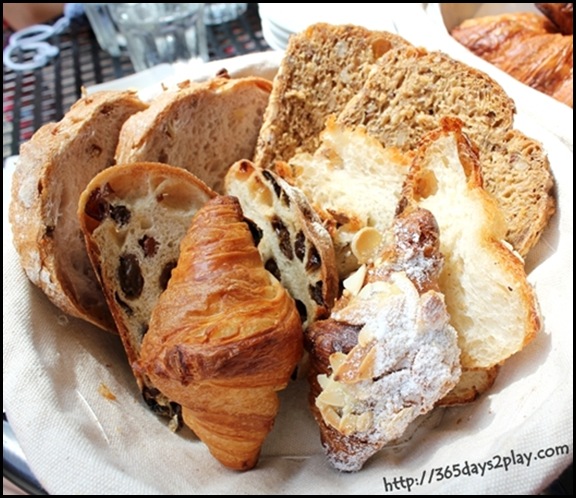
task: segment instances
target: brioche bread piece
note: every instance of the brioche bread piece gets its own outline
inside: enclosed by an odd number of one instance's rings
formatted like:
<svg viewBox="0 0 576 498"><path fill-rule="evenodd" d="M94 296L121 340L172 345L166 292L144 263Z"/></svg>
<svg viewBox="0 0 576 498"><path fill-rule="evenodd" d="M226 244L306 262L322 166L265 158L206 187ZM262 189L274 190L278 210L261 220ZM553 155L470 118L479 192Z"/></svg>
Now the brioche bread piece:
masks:
<svg viewBox="0 0 576 498"><path fill-rule="evenodd" d="M126 122L122 129L116 155L117 164L145 161L160 162L184 168L193 173L215 191L222 194L224 176L229 167L239 159L252 159L264 112L271 90L271 81L253 76L233 80L226 77L218 77L203 83L183 82L177 89L167 90L153 100L149 108Z"/></svg>
<svg viewBox="0 0 576 498"><path fill-rule="evenodd" d="M93 176L112 164L121 126L129 116L147 107L133 92L105 91L82 98L73 105L60 122L46 124L35 133L30 141L22 144L19 163L14 175L9 216L12 227L14 244L19 254L21 263L29 279L43 291L51 301L63 311L107 330L114 331L115 326L89 260L76 214L79 196Z"/></svg>
<svg viewBox="0 0 576 498"><path fill-rule="evenodd" d="M445 257L445 265L440 277L440 288L444 293L452 324L458 332L462 366L466 368L491 368L522 349L539 331L541 324L536 296L527 279L523 262L504 241L505 223L496 203L482 187L478 152L461 130L462 124L456 119L443 119L443 128L431 133L424 138L415 158L405 187L406 197L434 214L440 228L441 250Z"/></svg>
<svg viewBox="0 0 576 498"><path fill-rule="evenodd" d="M320 23L311 26L302 32L291 36L283 58L273 84L273 88L260 133L254 160L257 166L264 168L271 167L275 160L289 160L297 151L313 152L318 145L320 132L324 129L327 116L340 112L348 101L363 85L375 61L392 47L410 45L407 41L396 35L386 32L371 31L363 27L350 25L332 25Z"/></svg>
<svg viewBox="0 0 576 498"><path fill-rule="evenodd" d="M311 355L311 403L313 414L320 427L321 439L329 461L339 471L359 471L368 458L385 446L399 439L414 419L427 412L457 384L460 375L459 352L456 332L450 323L443 297L438 290L438 280L442 267L438 228L431 213L423 209L404 209L394 221L394 243L374 265L370 266L359 290L343 297L344 303L335 307L329 319L316 322L306 334L306 345Z"/></svg>
<svg viewBox="0 0 576 498"><path fill-rule="evenodd" d="M225 191L239 200L245 217L250 221L255 231L256 244L266 268L283 284L295 301L305 328L317 319L327 317L337 296L339 283L332 240L329 234L301 191L291 186L271 171L257 168L248 160L238 162L231 167L225 178Z"/></svg>
<svg viewBox="0 0 576 498"><path fill-rule="evenodd" d="M368 262L371 257L392 241L390 232L397 205L401 197L403 185L410 167L410 155L401 153L393 147L385 148L375 139L359 129L355 131L336 125L330 118L327 127L321 134L321 145L314 154L304 153L297 154L285 165L277 163L277 171L293 184L302 190L327 226L333 238L337 259L338 272L341 278L345 278L361 264Z"/></svg>
<svg viewBox="0 0 576 498"><path fill-rule="evenodd" d="M464 123L464 131L479 147L485 189L494 196L507 222L506 240L523 256L535 245L556 207L552 193L553 179L546 154L538 142L513 129L514 102L507 96L499 85L486 75L441 53L403 47L389 51L380 58L374 71L362 89L349 103L338 118L338 123L351 127L361 126L386 146L396 146L406 150L414 149L425 134L437 128L443 116L459 117Z"/></svg>
<svg viewBox="0 0 576 498"><path fill-rule="evenodd" d="M151 313L160 295L165 289L179 256L179 245L194 215L215 193L193 175L183 169L157 163L135 163L114 166L100 173L88 185L81 196L78 205L78 217L85 237L87 250L102 287L122 340L131 367L140 357L141 343L148 329ZM168 401L152 384L147 377L134 369L136 380L146 402L153 411L177 420L179 412L178 406Z"/></svg>

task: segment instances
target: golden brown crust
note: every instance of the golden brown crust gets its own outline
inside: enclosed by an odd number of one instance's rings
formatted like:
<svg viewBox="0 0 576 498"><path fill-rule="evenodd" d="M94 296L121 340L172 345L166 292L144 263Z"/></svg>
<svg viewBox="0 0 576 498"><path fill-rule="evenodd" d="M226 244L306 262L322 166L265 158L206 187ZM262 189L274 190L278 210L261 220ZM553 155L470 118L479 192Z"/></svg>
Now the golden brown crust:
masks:
<svg viewBox="0 0 576 498"><path fill-rule="evenodd" d="M452 390L437 403L437 406L449 406L468 403L475 401L480 396L491 388L495 381L501 366L497 365L486 369L471 369L463 368L459 382Z"/></svg>
<svg viewBox="0 0 576 498"><path fill-rule="evenodd" d="M149 330L143 341L139 366L168 397L182 404L185 421L208 446L213 455L227 467L242 470L252 468L257 462L261 445L272 426L278 407L276 391L285 387L302 353L302 331L300 319L294 303L280 284L265 270L237 200L232 197L221 196L209 201L197 214L181 245L181 254L167 289L153 311Z"/></svg>
<svg viewBox="0 0 576 498"><path fill-rule="evenodd" d="M556 26L542 15L532 12L516 12L467 20L452 30L451 35L459 42L475 54L491 63L523 83L533 88L553 97L571 107L573 106L573 98L570 91L569 98L562 98L567 86L572 87L573 75L573 36L560 34Z"/></svg>
<svg viewBox="0 0 576 498"><path fill-rule="evenodd" d="M113 322L86 254L76 215L77 202L81 192L95 174L112 164L120 128L127 117L147 107L133 92L120 92L110 91L97 93L77 101L60 122L47 124L37 131L29 142L22 145L20 159L13 180L10 213L15 245L23 267L31 281L43 290L50 300L66 313L81 318L107 330L115 330Z"/></svg>
<svg viewBox="0 0 576 498"><path fill-rule="evenodd" d="M560 32L566 35L573 35L573 3L536 3L534 4L560 31Z"/></svg>

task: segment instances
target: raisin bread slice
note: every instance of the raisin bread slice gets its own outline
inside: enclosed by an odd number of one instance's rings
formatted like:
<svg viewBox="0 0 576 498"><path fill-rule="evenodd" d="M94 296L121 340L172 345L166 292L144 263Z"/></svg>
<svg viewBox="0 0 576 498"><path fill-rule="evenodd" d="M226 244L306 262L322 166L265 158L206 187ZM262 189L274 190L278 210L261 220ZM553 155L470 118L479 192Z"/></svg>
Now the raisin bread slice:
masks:
<svg viewBox="0 0 576 498"><path fill-rule="evenodd" d="M187 169L219 193L223 193L223 179L228 168L238 160L252 158L266 105L271 91L271 81L262 78L250 77L235 79L222 76L202 83L184 82L175 89L167 90L155 98L148 109L126 122L122 129L116 156L117 164L147 161L164 163Z"/></svg>
<svg viewBox="0 0 576 498"><path fill-rule="evenodd" d="M270 168L276 160L288 161L296 152L313 152L318 145L320 132L324 129L328 116L339 113L353 96L360 90L377 59L393 47L410 45L406 40L392 33L375 31L352 25L333 25L319 23L308 27L305 31L291 36L274 82L272 92L259 136L254 161L258 167Z"/></svg>
<svg viewBox="0 0 576 498"><path fill-rule="evenodd" d="M227 194L238 198L246 219L250 220L255 236L255 240L265 266L283 285L294 299L305 327L317 320L328 315L338 292L338 281L333 244L329 234L301 191L291 186L271 171L257 168L249 161L245 160L232 165L225 178L225 189Z"/></svg>
<svg viewBox="0 0 576 498"><path fill-rule="evenodd" d="M114 323L88 257L76 214L79 196L93 176L113 164L120 128L129 117L147 107L133 92L103 91L82 98L76 102L59 122L44 125L21 147L19 163L14 175L9 215L13 233L13 239L23 267L29 279L42 290L53 303L66 313L81 318L110 331L115 330Z"/></svg>
<svg viewBox="0 0 576 498"><path fill-rule="evenodd" d="M91 181L81 195L78 206L78 216L85 238L88 252L120 334L129 363L133 368L139 357L142 340L147 331L151 313L161 293L165 290L172 271L178 259L180 242L197 210L216 194L191 173L179 168L157 163L135 163L128 165L116 165L102 172ZM178 420L178 406L168 401L138 370L133 371L146 403L156 412Z"/></svg>
<svg viewBox="0 0 576 498"><path fill-rule="evenodd" d="M416 148L424 135L438 128L443 117L457 117L464 123L464 131L479 148L485 189L493 195L505 217L507 225L506 239L523 257L535 245L555 210L553 194L553 178L547 156L540 143L526 136L514 128L515 105L498 84L485 74L443 54L410 47L391 49L380 58L363 88L348 104L337 119L340 124L353 128L362 127L386 146L396 146L406 151Z"/></svg>

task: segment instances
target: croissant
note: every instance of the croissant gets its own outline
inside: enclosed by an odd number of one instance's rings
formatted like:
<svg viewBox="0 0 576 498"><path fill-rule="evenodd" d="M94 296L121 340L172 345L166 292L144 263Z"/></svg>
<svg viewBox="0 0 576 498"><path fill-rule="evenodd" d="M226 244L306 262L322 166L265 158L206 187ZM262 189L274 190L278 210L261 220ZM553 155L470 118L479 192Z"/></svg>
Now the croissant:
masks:
<svg viewBox="0 0 576 498"><path fill-rule="evenodd" d="M181 253L166 290L161 296L152 314L149 329L143 340L139 367L167 397L181 404L184 421L208 447L214 457L230 469L247 470L256 465L263 442L273 425L279 406L277 392L285 387L303 352L303 335L301 321L294 302L276 279L265 269L236 197L221 196L211 200L197 212L181 245Z"/></svg>
<svg viewBox="0 0 576 498"><path fill-rule="evenodd" d="M347 281L347 291L336 305L329 319L315 322L306 333L306 347L310 353L310 402L313 414L319 426L322 443L329 461L336 469L344 471L359 471L366 461L384 446L398 439L416 417L428 411L457 384L460 374L459 351L456 332L450 325L443 297L437 290L443 259L439 251L438 227L431 212L421 209L409 209L395 219L395 245L371 268L356 281L358 273Z"/></svg>
<svg viewBox="0 0 576 498"><path fill-rule="evenodd" d="M573 107L573 35L563 35L549 19L535 12L517 12L471 19L465 21L451 31L451 35L459 42L475 54L491 63L527 85Z"/></svg>

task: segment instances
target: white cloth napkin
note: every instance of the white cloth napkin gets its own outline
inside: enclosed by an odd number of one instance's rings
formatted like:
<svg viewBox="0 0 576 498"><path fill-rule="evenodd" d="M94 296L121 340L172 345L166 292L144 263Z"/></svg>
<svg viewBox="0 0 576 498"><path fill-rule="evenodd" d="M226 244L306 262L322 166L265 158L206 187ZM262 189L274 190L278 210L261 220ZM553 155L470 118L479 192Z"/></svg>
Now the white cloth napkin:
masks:
<svg viewBox="0 0 576 498"><path fill-rule="evenodd" d="M9 192L10 170L4 170L3 359L4 405L13 428L35 474L46 489L53 494L229 494L436 494L535 493L550 483L572 461L573 433L572 212L572 153L555 135L525 118L521 126L542 141L548 152L557 181L558 211L527 264L540 301L546 328L527 348L505 363L491 391L472 404L433 412L404 444L381 451L358 473L346 474L333 471L324 457L316 427L307 407L307 386L304 380L295 381L281 395L281 412L265 444L258 467L247 473L232 472L222 467L188 430L172 434L163 422L143 405L117 337L99 330L79 320L63 316L25 276L11 241L11 232L6 215ZM268 53L252 57L249 72L259 74L261 68L267 71L278 62L278 54ZM219 60L217 69L239 62ZM103 389L113 393L114 401L103 395ZM131 79L130 85L139 86L138 77ZM213 75L214 64L204 69ZM539 125L549 122L544 115Z"/></svg>

